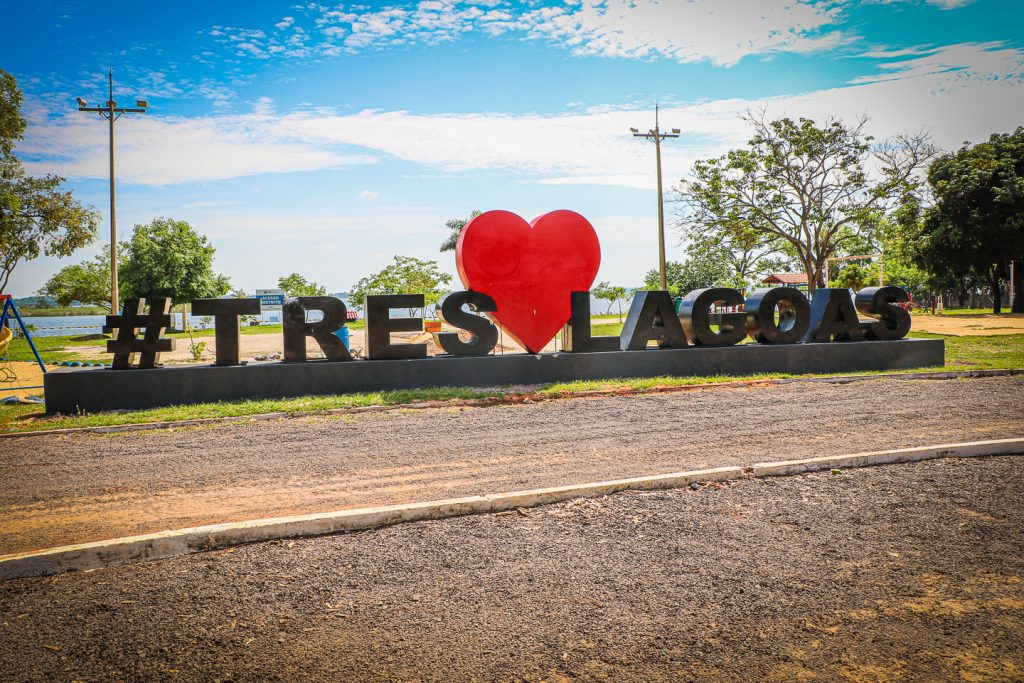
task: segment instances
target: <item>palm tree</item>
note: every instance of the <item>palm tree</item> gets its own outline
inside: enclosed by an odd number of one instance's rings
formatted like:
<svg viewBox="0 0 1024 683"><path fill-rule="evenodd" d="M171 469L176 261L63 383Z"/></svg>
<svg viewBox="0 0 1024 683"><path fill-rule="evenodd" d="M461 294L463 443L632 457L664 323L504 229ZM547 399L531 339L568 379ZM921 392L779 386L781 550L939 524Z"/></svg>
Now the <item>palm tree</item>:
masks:
<svg viewBox="0 0 1024 683"><path fill-rule="evenodd" d="M468 222L477 216L479 216L482 212L478 210L473 210L468 219L452 219L447 221L445 225L452 232L440 246L440 252L454 251L460 234L462 230Z"/></svg>

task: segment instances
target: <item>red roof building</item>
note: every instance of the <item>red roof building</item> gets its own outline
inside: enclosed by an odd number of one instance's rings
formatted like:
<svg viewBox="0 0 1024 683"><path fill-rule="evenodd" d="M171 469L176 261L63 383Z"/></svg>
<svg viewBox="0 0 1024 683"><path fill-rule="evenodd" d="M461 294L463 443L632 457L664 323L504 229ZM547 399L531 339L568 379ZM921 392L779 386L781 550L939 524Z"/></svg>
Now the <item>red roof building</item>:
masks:
<svg viewBox="0 0 1024 683"><path fill-rule="evenodd" d="M784 272L782 273L772 273L762 280L762 284L771 285L783 285L800 288L800 287L807 288L807 278L806 274L800 273L792 273Z"/></svg>

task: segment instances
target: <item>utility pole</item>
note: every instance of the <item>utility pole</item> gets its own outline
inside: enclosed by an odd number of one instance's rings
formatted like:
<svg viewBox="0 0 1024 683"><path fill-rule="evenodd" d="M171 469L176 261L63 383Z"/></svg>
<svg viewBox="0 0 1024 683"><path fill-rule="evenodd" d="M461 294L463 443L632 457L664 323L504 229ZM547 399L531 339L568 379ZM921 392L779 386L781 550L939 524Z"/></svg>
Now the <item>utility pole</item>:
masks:
<svg viewBox="0 0 1024 683"><path fill-rule="evenodd" d="M646 133L640 133L636 127L630 129L634 137L641 137L655 142L656 154L657 188L658 206L659 269L661 289L667 291L667 284L663 206L663 195L660 144L662 139L680 137L681 130L676 128L671 129L671 133L664 133L659 130L659 108L656 102L656 118L655 127Z"/></svg>
<svg viewBox="0 0 1024 683"><path fill-rule="evenodd" d="M115 121L124 114L131 113L146 113L148 108L148 102L144 100L137 100L135 108L118 108L113 96L112 68L108 73L109 98L103 107L89 107L82 97L75 98L79 106L79 111L99 113L109 124L109 180L110 202L110 249L111 271L111 313L116 315L119 308L117 247L116 218L115 161Z"/></svg>

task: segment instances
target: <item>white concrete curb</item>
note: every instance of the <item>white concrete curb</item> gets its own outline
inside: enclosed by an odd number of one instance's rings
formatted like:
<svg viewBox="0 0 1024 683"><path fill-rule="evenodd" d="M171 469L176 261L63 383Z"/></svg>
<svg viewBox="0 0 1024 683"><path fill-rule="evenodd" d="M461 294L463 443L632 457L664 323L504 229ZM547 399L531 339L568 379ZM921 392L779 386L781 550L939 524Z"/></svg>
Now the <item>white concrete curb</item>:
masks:
<svg viewBox="0 0 1024 683"><path fill-rule="evenodd" d="M783 476L826 469L857 467L940 458L1024 454L1024 438L1007 439L942 445L758 464L746 467L727 467L452 499L210 525L0 556L0 581L99 568L133 562L165 558L253 542L373 529L400 523L530 507L561 502L578 498L597 497L630 490L650 490L679 488L694 483L734 480L749 477Z"/></svg>

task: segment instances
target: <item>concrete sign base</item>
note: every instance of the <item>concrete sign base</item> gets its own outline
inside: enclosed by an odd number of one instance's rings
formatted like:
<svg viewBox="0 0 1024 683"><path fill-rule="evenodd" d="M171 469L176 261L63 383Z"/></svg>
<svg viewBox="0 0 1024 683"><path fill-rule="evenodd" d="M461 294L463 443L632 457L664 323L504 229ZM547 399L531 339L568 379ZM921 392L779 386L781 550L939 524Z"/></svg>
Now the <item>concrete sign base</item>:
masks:
<svg viewBox="0 0 1024 683"><path fill-rule="evenodd" d="M751 344L734 346L586 353L520 354L461 357L444 356L414 359L251 363L244 366L184 366L113 371L109 369L47 371L45 378L46 412L68 414L120 409L141 409L184 404L338 394L371 391L451 386L478 387L637 377L786 373L795 374L893 370L944 365L944 341L940 339L902 339L890 341L812 343L776 345Z"/></svg>

